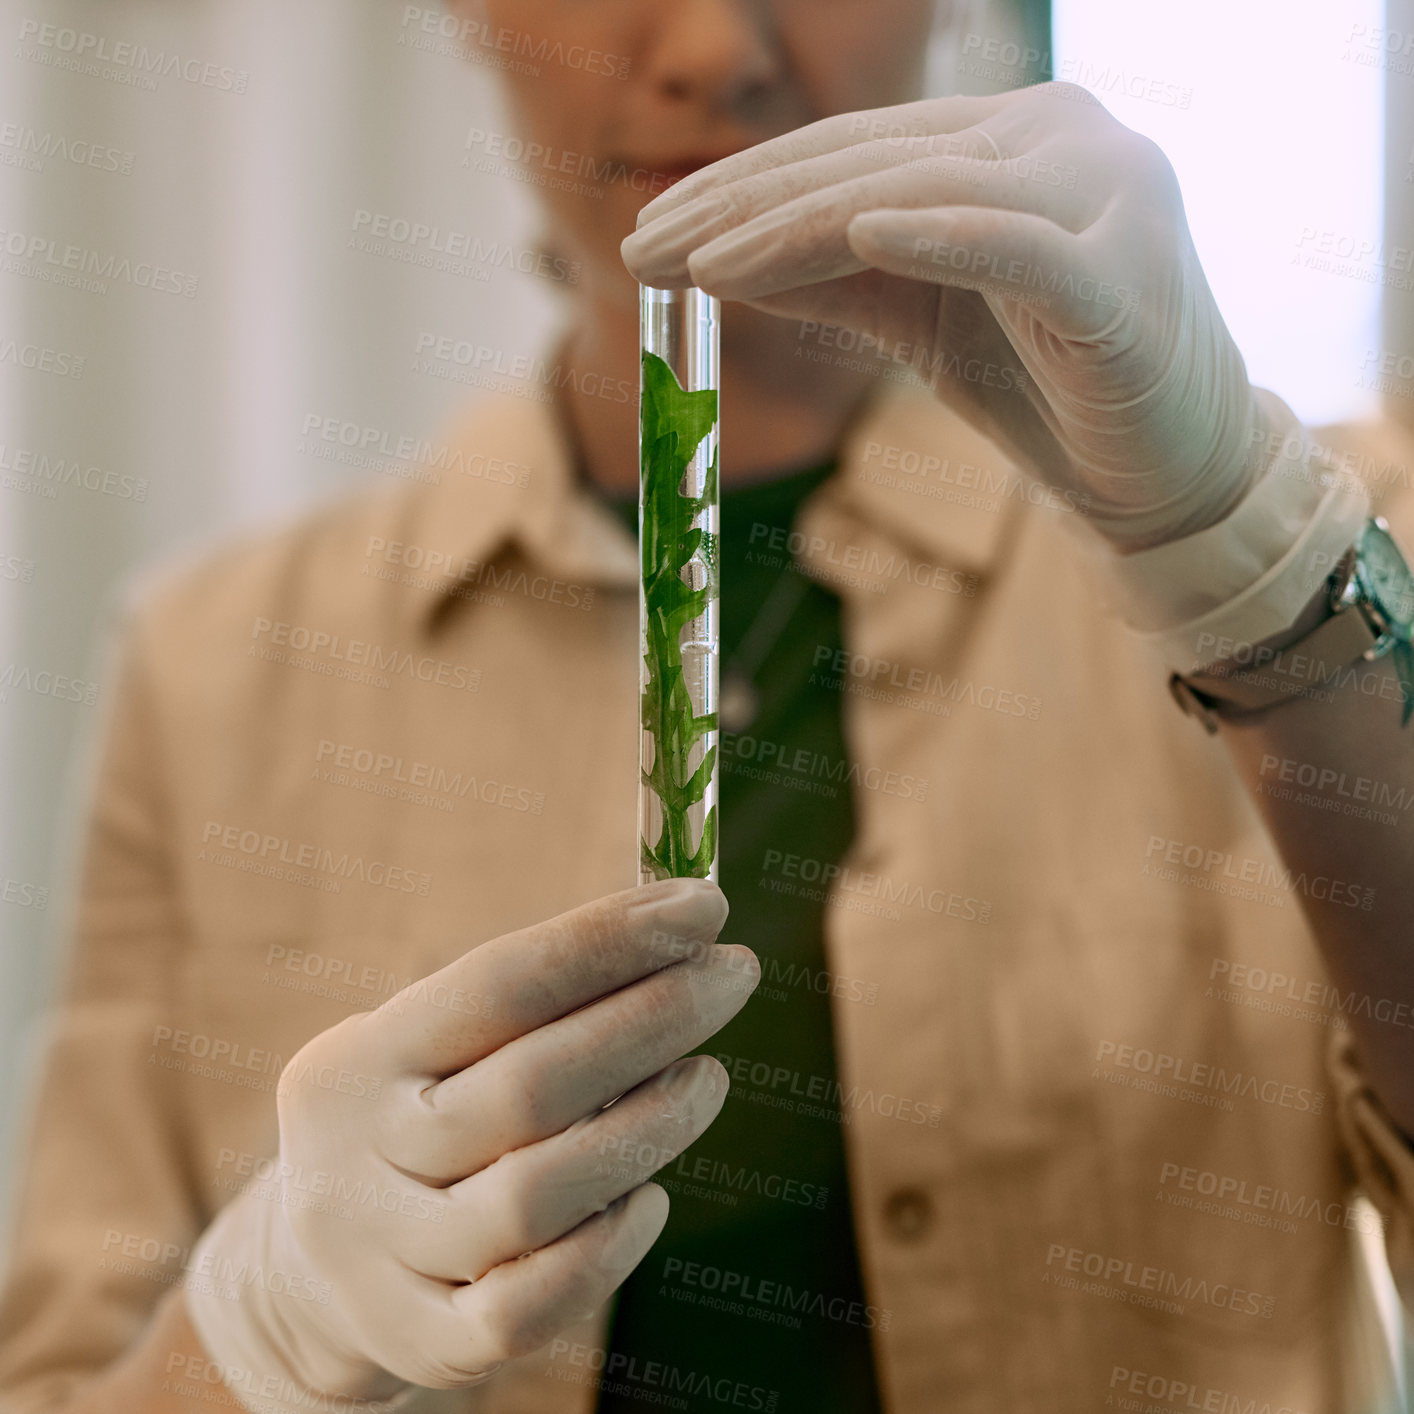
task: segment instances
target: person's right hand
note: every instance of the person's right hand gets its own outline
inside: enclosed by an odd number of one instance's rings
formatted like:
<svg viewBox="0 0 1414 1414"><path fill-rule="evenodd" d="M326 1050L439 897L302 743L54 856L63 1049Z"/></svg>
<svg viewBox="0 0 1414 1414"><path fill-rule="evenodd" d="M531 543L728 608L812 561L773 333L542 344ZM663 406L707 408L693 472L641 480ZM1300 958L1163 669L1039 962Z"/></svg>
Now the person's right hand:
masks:
<svg viewBox="0 0 1414 1414"><path fill-rule="evenodd" d="M714 884L685 878L625 891L484 944L370 1012L355 1014L313 1038L290 1060L279 1080L278 1192L248 1188L217 1215L189 1262L188 1310L198 1336L217 1364L242 1374L235 1390L256 1410L308 1407L308 1392L357 1400L385 1400L411 1384L447 1389L478 1383L508 1359L533 1351L599 1307L646 1254L667 1220L668 1195L647 1178L700 1136L724 1103L728 1077L710 1056L676 1059L699 1046L740 1010L759 978L759 966L748 948L711 945L727 916L726 899Z"/></svg>
<svg viewBox="0 0 1414 1414"><path fill-rule="evenodd" d="M1177 176L1159 147L1115 118L1086 89L1071 83L1046 83L994 95L935 97L863 112L835 114L716 161L664 190L645 206L621 253L637 281L666 289L689 285L791 320L848 327L882 370L911 369L949 406L1041 480L1072 498L1095 528L1124 553L1183 538L1230 514L1271 458L1253 451L1296 419L1280 400L1256 393L1208 284L1188 227Z"/></svg>

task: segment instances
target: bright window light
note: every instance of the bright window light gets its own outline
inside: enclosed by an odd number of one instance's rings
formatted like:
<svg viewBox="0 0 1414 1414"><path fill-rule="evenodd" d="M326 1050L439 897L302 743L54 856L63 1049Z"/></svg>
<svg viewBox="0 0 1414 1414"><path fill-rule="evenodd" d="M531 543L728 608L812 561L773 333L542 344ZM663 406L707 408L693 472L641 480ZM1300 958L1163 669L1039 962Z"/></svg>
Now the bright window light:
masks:
<svg viewBox="0 0 1414 1414"><path fill-rule="evenodd" d="M1195 242L1217 300L1257 383L1278 393L1311 426L1375 413L1378 396L1368 388L1380 344L1379 323L1384 165L1382 52L1365 37L1383 32L1384 0L1187 0L1183 7L1153 7L1128 0L1055 0L1055 76L1085 85L1124 123L1156 140L1178 173Z"/></svg>

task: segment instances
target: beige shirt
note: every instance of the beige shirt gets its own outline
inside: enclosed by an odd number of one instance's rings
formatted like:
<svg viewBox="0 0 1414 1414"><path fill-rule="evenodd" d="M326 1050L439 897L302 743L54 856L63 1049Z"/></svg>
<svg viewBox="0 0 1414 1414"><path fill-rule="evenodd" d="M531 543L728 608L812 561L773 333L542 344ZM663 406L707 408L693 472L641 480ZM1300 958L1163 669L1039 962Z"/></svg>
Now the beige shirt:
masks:
<svg viewBox="0 0 1414 1414"><path fill-rule="evenodd" d="M920 390L892 389L854 430L837 472L805 505L788 552L842 597L847 657L818 665L842 689L845 731L858 770L856 838L838 877L783 849L761 859L760 890L827 888L826 934L858 1235L882 1388L890 1411L1368 1410L1380 1379L1380 1335L1353 1260L1358 1182L1384 1211L1395 1275L1414 1296L1414 1159L1381 1117L1346 1046L1340 1006L1379 1003L1407 1026L1407 1000L1332 997L1298 908L1307 889L1365 906L1363 882L1286 876L1217 742L1174 709L1160 668L1096 602L1096 585L1064 532L1069 503L1021 481L994 449ZM621 525L576 486L548 406L501 396L472 409L438 471L334 505L290 528L163 577L129 616L91 820L70 980L56 1024L22 1190L14 1265L0 1310L0 1404L18 1414L48 1411L135 1339L207 1221L276 1148L274 1085L281 1066L308 1037L488 939L636 882L636 554ZM475 1390L422 1396L417 1409L569 1414L591 1409L601 1329L593 1322ZM790 991L767 960L763 988Z"/></svg>

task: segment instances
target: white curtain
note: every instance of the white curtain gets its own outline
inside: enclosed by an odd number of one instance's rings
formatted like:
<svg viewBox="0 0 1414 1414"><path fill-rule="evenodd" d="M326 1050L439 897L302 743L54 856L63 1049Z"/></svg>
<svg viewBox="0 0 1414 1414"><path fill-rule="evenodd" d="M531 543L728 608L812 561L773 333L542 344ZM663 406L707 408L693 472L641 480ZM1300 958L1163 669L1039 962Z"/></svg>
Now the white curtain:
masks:
<svg viewBox="0 0 1414 1414"><path fill-rule="evenodd" d="M442 12L380 0L95 0L4 0L0 12L0 600L0 757L6 807L0 820L0 1042L0 1207L12 1178L12 1152L62 948L76 822L99 705L70 701L41 672L97 684L106 608L135 567L263 523L380 476L378 469L316 455L349 455L348 439L394 446L402 435L432 436L468 390L413 371L419 335L451 335L515 352L537 346L556 320L557 293L542 279L493 263L473 275L436 272L349 246L381 217L475 234L485 248L525 248L535 235L535 214L523 186L460 166L468 128L502 129L489 70L457 58L420 26ZM112 274L103 292L44 281L69 246Z"/></svg>

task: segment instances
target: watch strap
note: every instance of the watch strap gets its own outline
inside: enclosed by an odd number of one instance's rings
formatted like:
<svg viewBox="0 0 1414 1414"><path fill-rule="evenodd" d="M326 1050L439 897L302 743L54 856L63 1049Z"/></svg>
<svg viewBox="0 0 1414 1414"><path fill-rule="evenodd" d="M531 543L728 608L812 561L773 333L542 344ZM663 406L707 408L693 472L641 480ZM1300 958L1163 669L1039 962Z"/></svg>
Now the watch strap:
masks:
<svg viewBox="0 0 1414 1414"><path fill-rule="evenodd" d="M1184 675L1174 673L1169 680L1170 690L1184 711L1200 718L1211 733L1217 731L1218 719L1241 719L1288 700L1317 693L1338 671L1363 657L1379 638L1376 630L1362 609L1353 606L1337 611L1300 639L1279 650L1256 648L1247 663L1224 664L1221 672L1210 669Z"/></svg>

